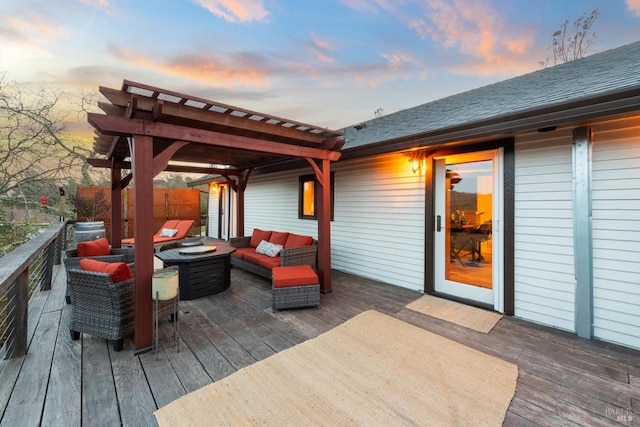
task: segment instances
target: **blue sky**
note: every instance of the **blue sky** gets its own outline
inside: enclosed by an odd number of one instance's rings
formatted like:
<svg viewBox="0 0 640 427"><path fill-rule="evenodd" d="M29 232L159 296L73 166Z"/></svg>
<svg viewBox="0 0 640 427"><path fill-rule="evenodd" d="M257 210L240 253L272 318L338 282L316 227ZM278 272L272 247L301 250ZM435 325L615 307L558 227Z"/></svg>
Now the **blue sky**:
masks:
<svg viewBox="0 0 640 427"><path fill-rule="evenodd" d="M37 85L43 82L72 94L97 90L99 85L118 88L126 79L316 125L337 129L371 119L378 108L387 114L487 84L540 69L539 61L550 55L551 34L567 19L570 23L597 8L601 12L592 29L598 34L590 54L640 40L640 0L240 0L1 0L0 13L0 72L6 72L5 80Z"/></svg>

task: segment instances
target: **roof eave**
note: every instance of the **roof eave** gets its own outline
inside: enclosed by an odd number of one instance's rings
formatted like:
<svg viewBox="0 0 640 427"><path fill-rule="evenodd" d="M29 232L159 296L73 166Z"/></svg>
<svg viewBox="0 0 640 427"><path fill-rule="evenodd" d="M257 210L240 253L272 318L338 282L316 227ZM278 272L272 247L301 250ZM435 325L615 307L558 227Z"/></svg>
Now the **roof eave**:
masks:
<svg viewBox="0 0 640 427"><path fill-rule="evenodd" d="M516 135L523 132L528 132L550 127L585 123L597 118L612 117L635 111L640 111L640 86L630 89L602 94L598 96L549 105L542 108L536 108L456 126L403 136L398 138L390 139L351 148L345 148L342 152L342 160L401 151L418 147L426 147L443 145L452 143L463 144Z"/></svg>

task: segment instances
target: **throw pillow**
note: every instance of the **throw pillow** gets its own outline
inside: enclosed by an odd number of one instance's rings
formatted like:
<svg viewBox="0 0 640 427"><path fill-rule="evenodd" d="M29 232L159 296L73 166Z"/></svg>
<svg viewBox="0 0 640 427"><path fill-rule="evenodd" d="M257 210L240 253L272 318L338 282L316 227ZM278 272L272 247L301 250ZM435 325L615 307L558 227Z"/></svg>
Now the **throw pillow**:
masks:
<svg viewBox="0 0 640 427"><path fill-rule="evenodd" d="M267 231L261 230L257 228L253 230L252 236L250 240L250 246L255 248L256 247L257 247L262 240L266 240L268 241L270 237L272 232L271 231Z"/></svg>
<svg viewBox="0 0 640 427"><path fill-rule="evenodd" d="M284 247L288 249L293 248L307 246L311 245L314 239L310 236L307 236L292 234L291 233L288 237Z"/></svg>
<svg viewBox="0 0 640 427"><path fill-rule="evenodd" d="M273 233L272 231L271 237L267 240L271 243L282 245L284 246L289 235L289 233L287 232L278 232L274 231Z"/></svg>
<svg viewBox="0 0 640 427"><path fill-rule="evenodd" d="M115 283L125 281L133 278L133 275L127 264L123 262L110 263L86 258L81 260L79 265L81 270L96 272L107 273L111 276L112 281Z"/></svg>
<svg viewBox="0 0 640 427"><path fill-rule="evenodd" d="M91 241L79 242L77 246L77 252L79 257L101 256L110 255L111 253L109 243L106 238L101 238Z"/></svg>
<svg viewBox="0 0 640 427"><path fill-rule="evenodd" d="M177 229L173 229L163 228L160 233L159 236L160 237L173 237L177 234L178 230Z"/></svg>
<svg viewBox="0 0 640 427"><path fill-rule="evenodd" d="M255 251L257 253L266 255L270 257L274 257L278 256L284 246L278 244L274 244L267 241L263 239L258 246Z"/></svg>

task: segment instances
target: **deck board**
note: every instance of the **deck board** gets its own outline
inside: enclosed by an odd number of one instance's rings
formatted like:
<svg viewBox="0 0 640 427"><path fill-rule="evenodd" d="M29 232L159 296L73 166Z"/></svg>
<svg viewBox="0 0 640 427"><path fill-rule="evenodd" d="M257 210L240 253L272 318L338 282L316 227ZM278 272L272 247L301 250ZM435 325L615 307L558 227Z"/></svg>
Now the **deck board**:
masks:
<svg viewBox="0 0 640 427"><path fill-rule="evenodd" d="M583 340L572 334L504 316L489 334L482 334L405 308L406 304L420 297L420 293L334 271L333 292L321 295L319 308L273 311L271 307L271 288L268 280L236 268L232 269L232 287L219 294L180 302L180 352L174 347L172 323L165 319L160 322L158 361L154 352L134 356L132 340L128 339L122 352L116 353L104 340L85 335L78 341L71 341L67 327L68 306L64 302L65 275L62 267L56 266L52 290L36 294L30 302L29 317L30 344L28 358L0 361L0 425L130 426L157 425L152 412L181 396L227 376L242 368L325 332L364 311L375 309L468 346L519 365L519 378L515 396L507 413L504 425L515 426L546 425L637 425L640 420L640 352L595 340ZM634 420L617 422L618 414L627 414L629 409L635 409Z"/></svg>

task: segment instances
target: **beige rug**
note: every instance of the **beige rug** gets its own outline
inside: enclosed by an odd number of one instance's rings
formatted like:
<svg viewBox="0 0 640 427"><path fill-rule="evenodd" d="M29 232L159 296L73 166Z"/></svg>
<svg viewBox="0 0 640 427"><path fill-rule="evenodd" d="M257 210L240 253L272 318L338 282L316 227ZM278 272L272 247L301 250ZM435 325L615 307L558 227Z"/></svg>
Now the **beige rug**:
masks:
<svg viewBox="0 0 640 427"><path fill-rule="evenodd" d="M406 305L406 308L434 317L483 333L489 333L490 331L501 318L501 314L436 297L425 295L420 298Z"/></svg>
<svg viewBox="0 0 640 427"><path fill-rule="evenodd" d="M518 373L517 366L375 311L367 311L321 335L240 370L221 380L180 398L155 412L160 426L235 426L250 425L283 426L364 426L414 425L435 426L501 425L515 390Z"/></svg>

